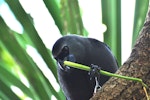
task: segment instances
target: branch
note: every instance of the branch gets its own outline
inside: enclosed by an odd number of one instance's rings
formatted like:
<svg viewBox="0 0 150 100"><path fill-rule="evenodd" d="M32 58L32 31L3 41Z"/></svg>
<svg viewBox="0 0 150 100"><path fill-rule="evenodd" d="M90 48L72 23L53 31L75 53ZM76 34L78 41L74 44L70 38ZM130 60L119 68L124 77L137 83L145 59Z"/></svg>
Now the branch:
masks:
<svg viewBox="0 0 150 100"><path fill-rule="evenodd" d="M117 74L112 73L102 70L100 70L100 74L112 77L115 77L123 79L130 80L137 82L140 82L146 89L147 87L147 85L141 80L143 79L137 78L132 77L124 76ZM87 71L90 71L91 70L89 66L84 65L72 62L68 61L64 61L64 65L67 66L68 66L79 69Z"/></svg>
<svg viewBox="0 0 150 100"><path fill-rule="evenodd" d="M126 62L123 65L123 66L115 73L120 75L127 76L136 77L142 79L145 84L147 84L148 88L147 89L148 93L145 93L145 91L141 85L137 82L129 81L116 78L113 77L105 83L102 87L90 100L149 100L148 94L149 96L150 94L150 56L150 11L149 9L146 20L138 38L133 48L130 56Z"/></svg>

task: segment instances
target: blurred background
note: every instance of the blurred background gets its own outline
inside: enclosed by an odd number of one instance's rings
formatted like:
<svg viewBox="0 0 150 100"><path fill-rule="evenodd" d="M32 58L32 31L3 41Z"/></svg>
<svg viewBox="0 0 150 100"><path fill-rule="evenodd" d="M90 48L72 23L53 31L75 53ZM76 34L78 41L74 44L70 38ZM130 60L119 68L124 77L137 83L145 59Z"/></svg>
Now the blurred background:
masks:
<svg viewBox="0 0 150 100"><path fill-rule="evenodd" d="M120 66L125 62L130 55L133 46L143 25L148 8L149 0L84 0L22 0L0 0L0 100L66 100L59 86L57 78L57 73L56 64L51 54L52 47L56 40L64 35L71 34L77 34L82 36L95 38L99 40L104 42L109 45L118 62Z"/></svg>

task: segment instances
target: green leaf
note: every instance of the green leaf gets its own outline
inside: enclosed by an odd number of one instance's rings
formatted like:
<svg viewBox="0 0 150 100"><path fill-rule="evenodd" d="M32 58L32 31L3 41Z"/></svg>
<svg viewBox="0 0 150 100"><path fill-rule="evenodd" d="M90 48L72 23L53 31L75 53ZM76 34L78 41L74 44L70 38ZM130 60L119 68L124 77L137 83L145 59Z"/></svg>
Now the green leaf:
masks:
<svg viewBox="0 0 150 100"><path fill-rule="evenodd" d="M20 100L20 98L11 90L9 86L7 86L4 82L0 80L0 86L1 84L0 91L0 99L5 100Z"/></svg>
<svg viewBox="0 0 150 100"><path fill-rule="evenodd" d="M107 30L104 34L104 42L109 45L111 49L118 61L119 65L121 65L121 0L101 0L102 2L102 22L107 26Z"/></svg>
<svg viewBox="0 0 150 100"><path fill-rule="evenodd" d="M12 56L14 59L15 57L15 61L20 65L22 70L29 81L31 86L31 88L30 88L33 94L34 94L34 98L32 99L40 100L42 99L47 100L51 98L52 94L52 91L54 95L58 98L60 98L54 89L51 85L48 80L39 69L30 57L26 52L19 44L17 40L15 39L14 35L10 29L9 31L9 29L4 22L0 16L0 23L1 21L0 27L0 31L1 35L0 39ZM32 72L34 73L31 73Z"/></svg>
<svg viewBox="0 0 150 100"><path fill-rule="evenodd" d="M61 13L60 12L60 8L57 6L60 4L57 4L56 0L43 0L43 1L45 4L48 10L52 16L55 22L61 33L63 33L63 29L61 15L60 17Z"/></svg>
<svg viewBox="0 0 150 100"><path fill-rule="evenodd" d="M136 0L135 8L134 19L133 33L132 38L132 48L133 46L134 45L137 38L141 29L142 29L146 16L148 10L149 4L149 0L143 0L145 1L141 0Z"/></svg>
<svg viewBox="0 0 150 100"><path fill-rule="evenodd" d="M12 85L19 87L22 91L23 90L24 93L30 97L33 98L33 95L29 88L24 85L20 80L21 79L19 79L15 76L9 71L7 69L5 69L9 66L7 65L2 62L0 62L0 80L4 83L9 87Z"/></svg>
<svg viewBox="0 0 150 100"><path fill-rule="evenodd" d="M69 33L74 34L83 35L87 35L85 34L84 33L84 29L82 19L80 14L80 10L78 2L78 0L70 0L72 1L68 0L61 0L61 14L63 26L63 30L62 34L64 35Z"/></svg>
<svg viewBox="0 0 150 100"><path fill-rule="evenodd" d="M19 2L20 1L12 0L6 0L6 1L13 12L18 20L21 24L23 27L26 33L30 39L33 43L35 47L38 51L44 60L45 62L48 66L50 70L51 70L57 80L57 74L56 65L53 60L52 57L45 46L43 42L39 36L32 22L22 7ZM15 5L17 6L14 6Z"/></svg>

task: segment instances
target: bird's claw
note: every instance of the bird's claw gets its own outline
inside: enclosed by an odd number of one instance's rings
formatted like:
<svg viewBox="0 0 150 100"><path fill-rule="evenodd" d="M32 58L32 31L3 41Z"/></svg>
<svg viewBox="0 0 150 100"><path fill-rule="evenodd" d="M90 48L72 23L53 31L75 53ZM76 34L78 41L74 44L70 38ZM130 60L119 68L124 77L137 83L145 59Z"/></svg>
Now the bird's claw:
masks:
<svg viewBox="0 0 150 100"><path fill-rule="evenodd" d="M91 69L88 74L90 75L90 80L91 80L96 77L99 79L101 67L97 66L98 65L91 64Z"/></svg>
<svg viewBox="0 0 150 100"><path fill-rule="evenodd" d="M94 77L96 84L95 83L94 93L96 93L96 91L100 88L101 88L100 84L99 86L100 74L101 67L97 66L98 65L91 64L91 70L89 71L90 79L91 81Z"/></svg>

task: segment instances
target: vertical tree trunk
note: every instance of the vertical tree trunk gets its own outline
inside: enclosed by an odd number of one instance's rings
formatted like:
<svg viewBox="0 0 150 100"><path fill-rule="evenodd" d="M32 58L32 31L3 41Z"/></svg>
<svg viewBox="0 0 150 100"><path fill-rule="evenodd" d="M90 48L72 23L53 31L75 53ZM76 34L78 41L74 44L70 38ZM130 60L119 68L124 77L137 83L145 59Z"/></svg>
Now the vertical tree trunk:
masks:
<svg viewBox="0 0 150 100"><path fill-rule="evenodd" d="M129 58L117 72L117 74L134 77L140 78L142 79L144 83L148 85L147 92L148 90L148 94L150 97L150 9L149 9L146 20L139 36ZM113 78L111 78L93 97L89 100L147 100L146 95L143 89L143 87L141 83L131 81L123 79Z"/></svg>

